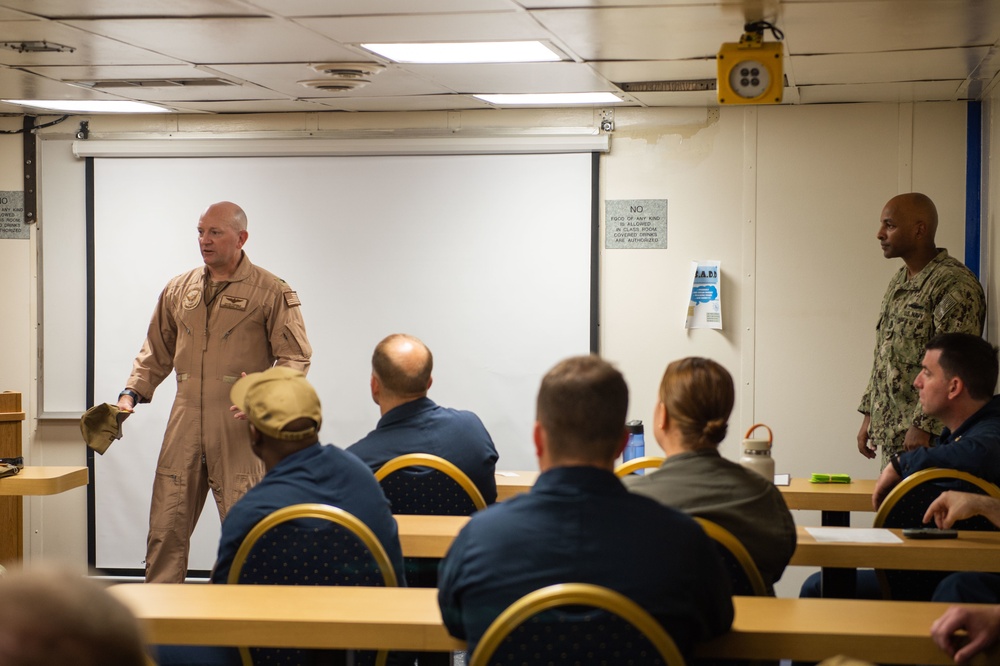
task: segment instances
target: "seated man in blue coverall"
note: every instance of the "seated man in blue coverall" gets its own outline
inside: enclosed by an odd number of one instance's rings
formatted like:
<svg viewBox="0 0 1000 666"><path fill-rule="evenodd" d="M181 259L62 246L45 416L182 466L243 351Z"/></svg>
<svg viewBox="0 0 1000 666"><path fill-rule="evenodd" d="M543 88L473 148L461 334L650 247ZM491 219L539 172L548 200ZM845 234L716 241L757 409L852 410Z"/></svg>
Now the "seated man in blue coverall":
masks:
<svg viewBox="0 0 1000 666"><path fill-rule="evenodd" d="M945 333L934 337L926 346L921 368L913 382L919 393L919 401L924 413L938 418L946 425L934 446L918 448L893 455L877 481L872 500L876 510L894 487L905 478L918 471L930 468L943 468L963 471L1000 486L1000 397L993 394L998 378L998 349L979 336L963 333ZM857 589L859 598L880 598L874 571L859 571ZM801 596L820 597L819 574L813 574L803 584Z"/></svg>
<svg viewBox="0 0 1000 666"><path fill-rule="evenodd" d="M383 545L399 581L405 581L402 553L395 520L382 490L365 464L336 446L319 444L318 432L323 419L318 395L301 372L286 367L274 367L263 372L246 375L233 385L230 397L249 422L251 449L264 463L265 476L233 506L223 523L218 554L211 578L213 583L226 583L237 551L246 536L260 520L279 509L300 503L320 503L340 508L352 514L368 526ZM159 649L159 664L240 664L240 656L234 648L164 646Z"/></svg>
<svg viewBox="0 0 1000 666"><path fill-rule="evenodd" d="M559 583L589 583L607 587L627 596L651 613L670 633L681 652L690 658L694 643L719 635L731 626L733 611L729 578L714 547L700 526L690 517L649 498L630 493L612 471L625 444L628 389L622 374L597 356L581 356L562 361L544 377L538 395L534 441L541 474L531 491L478 511L461 531L441 564L438 599L444 622L452 636L466 639L471 653L491 622L512 603L531 591Z"/></svg>

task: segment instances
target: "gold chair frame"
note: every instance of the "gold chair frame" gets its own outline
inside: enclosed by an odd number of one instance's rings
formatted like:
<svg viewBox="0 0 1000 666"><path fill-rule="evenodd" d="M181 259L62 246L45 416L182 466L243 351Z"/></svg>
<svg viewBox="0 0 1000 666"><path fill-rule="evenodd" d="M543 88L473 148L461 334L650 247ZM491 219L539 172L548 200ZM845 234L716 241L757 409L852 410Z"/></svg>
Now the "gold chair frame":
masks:
<svg viewBox="0 0 1000 666"><path fill-rule="evenodd" d="M963 471L943 468L929 468L914 473L904 479L891 490L879 507L873 520L873 527L878 528L884 527L885 522L890 512L903 497L914 488L924 483L938 479L946 479L961 480L980 488L986 495L1000 500L1000 487L981 478ZM876 569L875 571L882 597L887 600L892 600L891 590L888 577L883 569Z"/></svg>
<svg viewBox="0 0 1000 666"><path fill-rule="evenodd" d="M659 467L665 461L666 457L650 456L644 456L635 458L618 466L614 469L615 476L622 478L640 469Z"/></svg>
<svg viewBox="0 0 1000 666"><path fill-rule="evenodd" d="M310 518L325 520L348 529L357 536L369 550L382 573L386 587L396 587L398 583L390 558L379 540L369 527L354 515L342 509L328 505L316 503L302 503L278 509L259 521L243 540L236 554L227 580L227 584L239 584L239 576L253 547L266 532L279 525L292 520ZM243 666L254 666L249 648L241 646L239 650ZM376 659L376 666L385 666L388 654L386 650L379 650Z"/></svg>
<svg viewBox="0 0 1000 666"><path fill-rule="evenodd" d="M652 615L626 596L602 586L582 583L567 583L553 585L531 592L513 603L492 622L483 635L469 661L468 666L486 666L495 651L513 630L538 613L561 606L586 606L601 609L625 619L645 635L668 666L684 666L685 662L673 639Z"/></svg>
<svg viewBox="0 0 1000 666"><path fill-rule="evenodd" d="M972 474L957 470L941 468L931 468L916 472L907 477L894 487L882 502L873 520L873 527L878 528L883 527L889 513L901 499L907 493L914 487L938 479L949 479L962 480L976 486L989 496L1000 499L1000 487Z"/></svg>
<svg viewBox="0 0 1000 666"><path fill-rule="evenodd" d="M376 480L380 481L390 474L408 467L428 467L444 473L458 483L470 497L477 511L484 509L487 505L480 491L466 474L452 463L438 456L421 453L400 455L390 460L383 465L375 473Z"/></svg>
<svg viewBox="0 0 1000 666"><path fill-rule="evenodd" d="M769 596L766 586L758 568L746 548L735 535L717 523L700 517L694 517L709 537L723 546L730 552L741 566L750 584L755 596Z"/></svg>

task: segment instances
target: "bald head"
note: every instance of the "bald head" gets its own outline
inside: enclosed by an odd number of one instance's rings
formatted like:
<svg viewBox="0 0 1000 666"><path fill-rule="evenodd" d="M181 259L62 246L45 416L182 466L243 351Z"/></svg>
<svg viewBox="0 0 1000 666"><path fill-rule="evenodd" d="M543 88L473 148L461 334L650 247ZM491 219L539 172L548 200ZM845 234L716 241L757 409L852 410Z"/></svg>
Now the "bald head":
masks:
<svg viewBox="0 0 1000 666"><path fill-rule="evenodd" d="M892 218L904 224L913 225L922 224L925 230L924 239L925 244L933 247L938 223L938 216L935 204L926 194L913 192L899 195L890 199L885 206L885 210L891 211Z"/></svg>
<svg viewBox="0 0 1000 666"><path fill-rule="evenodd" d="M885 258L902 258L907 266L910 276L914 275L930 262L937 253L935 238L938 221L937 210L932 200L923 193L906 193L894 197L887 202L882 210L878 236Z"/></svg>
<svg viewBox="0 0 1000 666"><path fill-rule="evenodd" d="M432 382L433 356L425 344L416 337L404 334L392 334L377 344L372 359L373 383L373 397L384 409L389 401L399 404L417 399L425 396Z"/></svg>
<svg viewBox="0 0 1000 666"><path fill-rule="evenodd" d="M247 218L245 213L241 207L234 203L226 201L215 203L209 206L203 214L201 218L203 221L208 220L229 225L238 232L247 230Z"/></svg>

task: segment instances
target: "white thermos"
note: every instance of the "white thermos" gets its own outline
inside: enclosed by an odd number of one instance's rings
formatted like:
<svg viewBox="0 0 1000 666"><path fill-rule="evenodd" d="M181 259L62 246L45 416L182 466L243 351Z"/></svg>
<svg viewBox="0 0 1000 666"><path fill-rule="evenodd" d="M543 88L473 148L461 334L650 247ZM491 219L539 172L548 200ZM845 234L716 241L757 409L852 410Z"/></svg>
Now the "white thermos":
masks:
<svg viewBox="0 0 1000 666"><path fill-rule="evenodd" d="M747 432L743 441L743 451L740 460L741 465L759 474L768 480L773 482L775 471L775 465L771 453L773 437L772 431L767 425L760 423L752 425ZM767 429L767 439L751 438L752 433L759 427Z"/></svg>

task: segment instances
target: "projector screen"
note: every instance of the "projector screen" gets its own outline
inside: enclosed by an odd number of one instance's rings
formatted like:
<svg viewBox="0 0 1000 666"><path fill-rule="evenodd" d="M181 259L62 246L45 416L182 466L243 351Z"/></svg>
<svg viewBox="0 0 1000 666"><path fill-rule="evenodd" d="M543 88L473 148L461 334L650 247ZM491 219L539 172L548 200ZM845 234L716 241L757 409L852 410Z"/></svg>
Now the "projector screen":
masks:
<svg viewBox="0 0 1000 666"><path fill-rule="evenodd" d="M374 428L380 414L369 392L370 360L375 343L392 332L410 333L424 339L436 357L430 397L442 405L477 412L492 435L500 455L498 469L536 469L531 436L536 391L542 375L560 359L596 349L593 244L595 187L591 154L318 157L93 158L94 402L115 402L145 335L159 292L171 277L202 264L196 236L197 218L210 203L226 199L240 204L247 213L249 238L244 248L250 260L285 279L299 294L313 354L309 376L324 406L321 441L347 447ZM143 569L149 504L155 464L176 384L173 375L124 423L124 436L102 456L94 456L94 566L109 573L139 573ZM216 554L220 520L210 497L194 538L189 568L197 572L210 570Z"/></svg>

